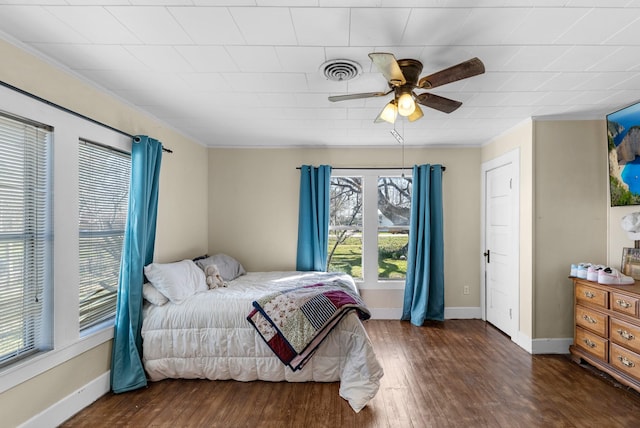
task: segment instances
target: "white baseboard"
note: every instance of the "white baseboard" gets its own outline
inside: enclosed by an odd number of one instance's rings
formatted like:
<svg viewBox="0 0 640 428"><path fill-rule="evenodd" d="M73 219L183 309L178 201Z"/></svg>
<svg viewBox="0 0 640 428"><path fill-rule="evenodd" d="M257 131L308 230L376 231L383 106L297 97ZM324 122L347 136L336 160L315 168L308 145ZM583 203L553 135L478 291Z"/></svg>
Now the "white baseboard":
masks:
<svg viewBox="0 0 640 428"><path fill-rule="evenodd" d="M529 353L532 354L569 354L569 347L573 342L573 338L550 338L532 339L521 332L518 332L515 337L512 337L512 341Z"/></svg>
<svg viewBox="0 0 640 428"><path fill-rule="evenodd" d="M445 307L445 319L482 319L482 312L480 307Z"/></svg>
<svg viewBox="0 0 640 428"><path fill-rule="evenodd" d="M402 315L402 308L369 308L371 313L371 319L390 320L400 320Z"/></svg>
<svg viewBox="0 0 640 428"><path fill-rule="evenodd" d="M445 319L481 319L481 307L445 307ZM399 320L402 315L402 308L370 308L371 316L372 319L390 320Z"/></svg>
<svg viewBox="0 0 640 428"><path fill-rule="evenodd" d="M28 428L56 427L83 409L91 404L110 390L110 371L107 372L80 388L48 408L33 417L21 425L21 427Z"/></svg>
<svg viewBox="0 0 640 428"><path fill-rule="evenodd" d="M532 354L569 354L569 346L573 344L573 338L548 338L546 339L534 339L532 342Z"/></svg>
<svg viewBox="0 0 640 428"><path fill-rule="evenodd" d="M514 343L515 343L530 354L532 354L533 350L532 341L530 337L526 335L519 331L511 338Z"/></svg>

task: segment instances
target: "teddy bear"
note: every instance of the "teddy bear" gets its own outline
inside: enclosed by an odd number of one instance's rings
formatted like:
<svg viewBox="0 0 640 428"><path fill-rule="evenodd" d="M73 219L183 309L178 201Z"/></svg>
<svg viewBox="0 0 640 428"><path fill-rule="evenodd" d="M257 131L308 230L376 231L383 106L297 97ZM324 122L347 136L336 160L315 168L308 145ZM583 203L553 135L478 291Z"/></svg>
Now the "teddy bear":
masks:
<svg viewBox="0 0 640 428"><path fill-rule="evenodd" d="M213 289L221 287L226 287L227 283L223 279L220 274L218 268L215 264L210 264L205 267L206 282L209 289Z"/></svg>

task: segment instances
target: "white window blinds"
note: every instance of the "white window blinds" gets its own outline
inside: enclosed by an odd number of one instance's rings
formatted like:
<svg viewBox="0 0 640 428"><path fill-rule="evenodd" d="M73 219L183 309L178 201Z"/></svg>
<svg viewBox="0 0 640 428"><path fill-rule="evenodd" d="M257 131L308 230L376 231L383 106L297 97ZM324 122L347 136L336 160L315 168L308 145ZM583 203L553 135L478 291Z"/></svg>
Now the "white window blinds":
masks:
<svg viewBox="0 0 640 428"><path fill-rule="evenodd" d="M52 306L51 253L51 209L49 196L50 176L49 160L52 132L50 127L0 113L0 367L36 352L51 349L51 323L49 318Z"/></svg>
<svg viewBox="0 0 640 428"><path fill-rule="evenodd" d="M80 285L79 289L80 309L79 313L80 331L113 317L115 314L121 253L127 214L130 171L130 155L101 145L85 141L80 141L79 154L79 225Z"/></svg>

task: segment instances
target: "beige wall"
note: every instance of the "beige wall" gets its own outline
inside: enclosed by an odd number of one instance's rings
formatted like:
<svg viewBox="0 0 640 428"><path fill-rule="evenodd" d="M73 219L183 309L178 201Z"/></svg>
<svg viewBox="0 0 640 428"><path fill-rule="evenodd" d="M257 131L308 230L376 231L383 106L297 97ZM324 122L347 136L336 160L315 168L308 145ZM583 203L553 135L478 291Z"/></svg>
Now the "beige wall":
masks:
<svg viewBox="0 0 640 428"><path fill-rule="evenodd" d="M164 155L160 180L159 208L155 258L160 261L177 260L205 253L207 249L208 226L206 197L208 181L206 148L167 127L157 120L132 108L111 95L99 91L65 72L0 39L0 57L3 65L0 69L0 80L133 135L142 134L158 139L175 153ZM10 426L23 422L84 385L89 380L109 371L110 342L99 346L34 378L0 394L0 412L3 416L2 424L7 424L7 418L11 418Z"/></svg>
<svg viewBox="0 0 640 428"><path fill-rule="evenodd" d="M535 196L534 201L535 224L534 259L534 338L550 338L573 337L573 295L572 282L567 278L571 263L586 262L606 264L607 220L607 144L604 120L596 121L534 121Z"/></svg>
<svg viewBox="0 0 640 428"><path fill-rule="evenodd" d="M296 168L304 164L328 164L334 167L401 167L401 148L334 149L209 149L209 253L224 252L238 258L250 271L295 269L297 237L299 182L299 172ZM445 230L445 303L447 307L478 307L480 298L478 253L479 247L479 209L480 205L479 162L480 150L476 148L438 149L405 149L405 161L409 175L413 164L440 163L446 166L443 182ZM363 297L372 309L381 308L387 309L402 308L402 290L363 290ZM470 286L471 295L462 295L464 285Z"/></svg>
<svg viewBox="0 0 640 428"><path fill-rule="evenodd" d="M36 377L13 388L0 396L0 427L16 427L28 420L33 416L54 405L61 399L74 393L78 388L87 384L110 370L111 340L75 357Z"/></svg>

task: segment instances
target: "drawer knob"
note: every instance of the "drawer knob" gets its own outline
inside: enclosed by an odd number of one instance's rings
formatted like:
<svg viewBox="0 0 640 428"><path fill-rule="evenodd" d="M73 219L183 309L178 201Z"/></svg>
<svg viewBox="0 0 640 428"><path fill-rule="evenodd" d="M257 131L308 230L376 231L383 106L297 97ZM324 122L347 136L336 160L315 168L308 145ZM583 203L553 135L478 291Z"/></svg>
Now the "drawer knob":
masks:
<svg viewBox="0 0 640 428"><path fill-rule="evenodd" d="M595 296L595 294L594 293L589 291L585 291L584 293L585 297L586 297L590 299L594 298Z"/></svg>
<svg viewBox="0 0 640 428"><path fill-rule="evenodd" d="M618 356L618 358L622 364L628 367L635 367L635 363L623 356Z"/></svg>
<svg viewBox="0 0 640 428"><path fill-rule="evenodd" d="M631 303L630 303L626 301L621 299L617 299L616 302L618 305L619 306L626 309L631 307Z"/></svg>
<svg viewBox="0 0 640 428"><path fill-rule="evenodd" d="M584 314L586 315L583 315L583 319L588 322L593 324L597 323L597 320L593 318L588 315Z"/></svg>
<svg viewBox="0 0 640 428"><path fill-rule="evenodd" d="M586 345L587 346L591 348L595 348L596 347L596 343L586 338L583 341Z"/></svg>
<svg viewBox="0 0 640 428"><path fill-rule="evenodd" d="M634 339L634 335L625 330L619 329L617 329L618 334L623 338L627 340L632 340Z"/></svg>

